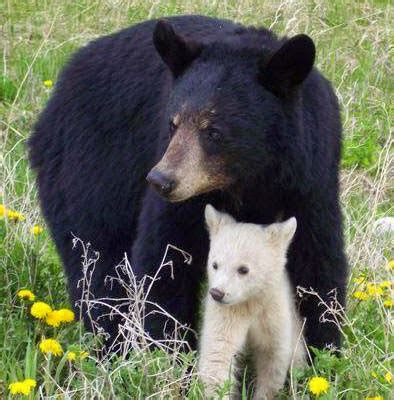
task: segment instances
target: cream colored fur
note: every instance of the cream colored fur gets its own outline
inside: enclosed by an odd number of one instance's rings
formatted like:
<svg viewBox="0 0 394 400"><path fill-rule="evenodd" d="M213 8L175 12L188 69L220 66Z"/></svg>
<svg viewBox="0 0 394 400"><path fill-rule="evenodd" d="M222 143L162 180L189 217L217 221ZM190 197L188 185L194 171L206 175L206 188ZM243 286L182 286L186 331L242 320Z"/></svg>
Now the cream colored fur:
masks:
<svg viewBox="0 0 394 400"><path fill-rule="evenodd" d="M204 385L207 397L214 397L217 387L230 379L234 382L235 359L246 345L251 349L257 373L254 399L272 399L284 383L292 360L296 366L303 362L305 349L301 337L301 325L294 304L293 295L285 267L287 250L296 229L296 221L294 217L284 222L265 226L236 222L231 216L217 211L208 204L204 213L210 235L211 245L208 260L208 290L215 288L225 293L222 302L215 301L208 292L205 301L205 310L200 345L199 372ZM248 267L249 272L242 275L238 272L240 266ZM215 262L218 269L212 268Z"/></svg>

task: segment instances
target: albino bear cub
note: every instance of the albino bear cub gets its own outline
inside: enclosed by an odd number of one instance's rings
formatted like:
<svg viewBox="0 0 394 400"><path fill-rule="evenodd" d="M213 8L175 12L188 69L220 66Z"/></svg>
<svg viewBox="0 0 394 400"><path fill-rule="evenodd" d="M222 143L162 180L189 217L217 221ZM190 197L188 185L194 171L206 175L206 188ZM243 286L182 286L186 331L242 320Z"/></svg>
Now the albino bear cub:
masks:
<svg viewBox="0 0 394 400"><path fill-rule="evenodd" d="M275 223L267 226L245 223L237 223L231 216L217 211L210 205L206 205L205 217L209 232L211 244L208 260L208 276L209 292L205 301L205 310L200 347L199 373L204 383L207 396L214 396L217 386L234 377L234 366L235 356L247 345L254 359L257 376L254 399L271 399L284 384L290 363L301 364L304 358L304 347L301 332L301 325L295 309L293 295L285 268L287 251L296 229L296 221L294 217L282 223Z"/></svg>

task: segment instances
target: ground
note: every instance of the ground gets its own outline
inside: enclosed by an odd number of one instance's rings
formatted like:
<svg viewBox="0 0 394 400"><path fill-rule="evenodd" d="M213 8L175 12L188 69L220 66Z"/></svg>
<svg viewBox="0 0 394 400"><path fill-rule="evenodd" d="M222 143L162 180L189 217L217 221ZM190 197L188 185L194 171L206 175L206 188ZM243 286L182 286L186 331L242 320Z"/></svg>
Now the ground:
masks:
<svg viewBox="0 0 394 400"><path fill-rule="evenodd" d="M194 354L178 354L169 358L162 351L149 352L142 346L127 360L121 357L110 363L106 360L95 363L94 344L89 336L83 334L76 323L63 324L58 328L49 327L29 315L30 302L17 297L18 290L27 288L33 291L37 298L59 308L69 307L62 269L39 211L33 177L27 166L25 142L35 118L47 100L58 73L72 51L96 37L120 29L138 21L170 14L197 13L228 18L247 24L265 25L280 34L308 33L317 45L317 65L334 84L341 104L345 136L341 180L342 191L341 198L345 220L346 249L352 271L347 312L343 322L344 344L341 358L336 358L326 351L318 353L314 365L303 372L292 371L290 383L283 393L283 398L309 398L309 379L315 375L329 380L328 393L319 395L320 399L362 399L375 396L389 399L391 373L389 340L393 328L390 311L389 283L381 284L392 279L389 261L394 258L390 239L374 235L373 223L377 218L394 214L392 140L389 130L393 113L390 62L391 25L394 10L389 1L276 1L246 0L221 2L212 0L178 1L56 1L37 2L8 0L0 4L1 41L3 52L0 62L0 203L21 214L0 213L0 398L10 397L8 384L30 378L36 380L36 387L31 389L30 399L45 396L72 398L147 398L176 397L188 381L191 385L187 398L198 399L201 388L196 378L188 379L190 367L195 365ZM43 354L38 345L43 336L57 339L63 347L63 356L48 356ZM324 389L324 383L313 381L312 390ZM76 361L67 361L68 351L76 352ZM88 352L89 356L81 360L79 350ZM33 225L43 226L43 232L38 228L31 232Z"/></svg>

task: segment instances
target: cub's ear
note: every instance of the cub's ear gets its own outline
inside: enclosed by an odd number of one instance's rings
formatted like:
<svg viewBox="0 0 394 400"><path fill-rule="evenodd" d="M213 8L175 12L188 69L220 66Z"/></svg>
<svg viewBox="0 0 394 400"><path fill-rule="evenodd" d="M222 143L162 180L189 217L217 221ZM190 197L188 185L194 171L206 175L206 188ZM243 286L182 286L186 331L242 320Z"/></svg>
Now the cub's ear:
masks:
<svg viewBox="0 0 394 400"><path fill-rule="evenodd" d="M220 212L215 209L211 204L207 204L205 208L205 218L209 233L212 235L216 234L222 226L236 222L233 217L225 213Z"/></svg>
<svg viewBox="0 0 394 400"><path fill-rule="evenodd" d="M269 238L273 243L280 245L287 249L295 233L297 226L297 222L295 217L291 217L291 218L283 222L278 223L274 223L266 227L265 228Z"/></svg>
<svg viewBox="0 0 394 400"><path fill-rule="evenodd" d="M291 92L293 88L302 83L306 78L310 72L313 66L315 58L315 46L311 38L304 34L300 34L286 41L279 49L266 59L259 64L259 79L263 86L280 97L284 97Z"/></svg>
<svg viewBox="0 0 394 400"><path fill-rule="evenodd" d="M177 77L182 74L187 67L200 55L202 49L202 45L192 40L186 39L176 33L170 23L165 20L159 20L156 25L153 35L153 42L156 49L162 59L170 69L175 77Z"/></svg>

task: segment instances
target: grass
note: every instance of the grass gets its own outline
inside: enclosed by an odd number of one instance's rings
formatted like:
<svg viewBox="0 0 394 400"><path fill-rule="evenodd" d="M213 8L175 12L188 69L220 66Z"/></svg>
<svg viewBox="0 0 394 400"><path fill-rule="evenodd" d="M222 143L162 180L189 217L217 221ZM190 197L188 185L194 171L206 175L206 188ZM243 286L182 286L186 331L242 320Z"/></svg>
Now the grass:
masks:
<svg viewBox="0 0 394 400"><path fill-rule="evenodd" d="M304 371L292 371L290 383L282 394L282 398L309 398L307 383L310 377L318 375L330 380L330 391L319 399L362 399L375 396L390 397L390 385L387 374L392 372L392 315L383 302L389 297L389 289L384 289L384 294L360 300L354 298L355 291L367 291L366 283L355 283L353 279L363 274L365 281L378 283L392 279L392 271L385 267L393 256L392 238L376 236L372 226L378 217L393 215L393 139L390 133L393 113L392 49L392 32L393 8L388 1L315 0L297 1L248 0L230 1L207 0L107 1L57 1L5 0L0 3L1 46L3 52L0 63L0 202L24 215L25 221L14 222L6 218L0 220L0 398L9 398L8 383L32 377L38 384L28 398L142 399L149 398L201 398L201 387L191 371L195 363L195 355L176 352L168 356L162 349L151 352L142 347L130 357L99 361L95 356L93 338L82 331L76 322L57 329L45 326L29 317L29 305L15 296L19 289L29 288L41 299L59 308L69 306L62 269L47 230L35 236L29 230L35 223L44 226L39 210L33 176L27 165L25 142L34 121L50 95L51 89L44 85L45 80L55 81L58 73L72 52L92 39L145 19L174 14L196 13L233 19L245 24L264 25L281 34L307 33L315 40L317 47L317 65L334 84L341 104L344 129L344 142L341 197L344 215L347 252L352 270L347 311L342 320L344 343L341 358L334 357L328 351L318 352L314 365ZM64 357L47 357L38 350L38 343L44 335L58 338L66 350L87 350L91 356L71 363Z"/></svg>

